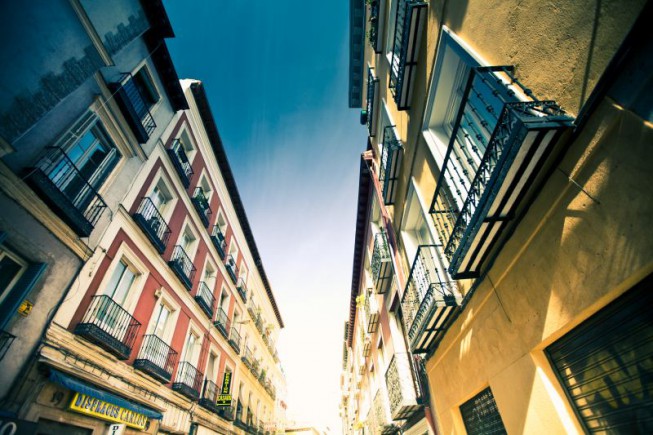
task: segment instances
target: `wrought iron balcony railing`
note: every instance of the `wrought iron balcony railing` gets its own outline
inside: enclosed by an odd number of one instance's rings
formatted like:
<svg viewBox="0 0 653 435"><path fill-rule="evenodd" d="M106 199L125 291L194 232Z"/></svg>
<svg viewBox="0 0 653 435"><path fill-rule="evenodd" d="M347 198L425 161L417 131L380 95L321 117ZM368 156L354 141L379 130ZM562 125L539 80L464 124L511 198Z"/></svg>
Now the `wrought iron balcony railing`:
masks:
<svg viewBox="0 0 653 435"><path fill-rule="evenodd" d="M371 262L371 269L375 287L377 293L382 294L386 293L390 286L392 280L393 272L392 260L386 232L382 230L374 235L374 244Z"/></svg>
<svg viewBox="0 0 653 435"><path fill-rule="evenodd" d="M232 326L229 338L229 343L233 349L234 349L237 354L240 354L240 351L241 337L239 333L236 328Z"/></svg>
<svg viewBox="0 0 653 435"><path fill-rule="evenodd" d="M236 284L238 292L243 302L247 303L247 295L248 291L246 285L245 279L243 277L239 277Z"/></svg>
<svg viewBox="0 0 653 435"><path fill-rule="evenodd" d="M370 291L365 299L364 308L366 318L367 328L367 332L371 334L375 333L378 329L379 319L379 309L377 301L375 295Z"/></svg>
<svg viewBox="0 0 653 435"><path fill-rule="evenodd" d="M454 279L477 277L484 262L498 238L516 214L517 207L533 184L562 133L571 127L571 120L554 101L539 101L534 99L531 91L523 86L512 74L513 67L478 67L471 70L462 95L431 206L431 211L445 255L449 262L449 270Z"/></svg>
<svg viewBox="0 0 653 435"><path fill-rule="evenodd" d="M213 294L208 286L204 281L200 281L198 287L197 293L195 299L200 307L207 315L211 320L213 316L213 307L215 303L215 298Z"/></svg>
<svg viewBox="0 0 653 435"><path fill-rule="evenodd" d="M374 68L368 67L367 97L366 103L367 117L366 123L368 128L369 137L375 137L378 119L377 111L379 96L379 79L374 74Z"/></svg>
<svg viewBox="0 0 653 435"><path fill-rule="evenodd" d="M218 252L221 259L224 260L226 253L226 242L225 237L218 225L214 225L213 229L211 233L211 239Z"/></svg>
<svg viewBox="0 0 653 435"><path fill-rule="evenodd" d="M383 45L383 26L385 22L385 12L386 6L384 0L371 0L368 2L369 6L369 13L368 17L369 27L367 34L369 42L374 52L381 53Z"/></svg>
<svg viewBox="0 0 653 435"><path fill-rule="evenodd" d="M120 359L124 360L129 358L138 331L141 325L133 316L107 295L95 295L92 300L82 320L75 328L75 333L92 342L115 355Z"/></svg>
<svg viewBox="0 0 653 435"><path fill-rule="evenodd" d="M245 425L243 419L243 415L244 411L247 412L244 409L242 404L240 400L238 400L236 404L236 407L234 424L239 427L243 429L245 428Z"/></svg>
<svg viewBox="0 0 653 435"><path fill-rule="evenodd" d="M15 339L16 337L4 330L0 330L0 362L4 358L9 348Z"/></svg>
<svg viewBox="0 0 653 435"><path fill-rule="evenodd" d="M220 389L215 383L207 379L204 382L204 384L202 392L202 396L199 402L200 405L213 412L217 412L219 408L217 405L217 400Z"/></svg>
<svg viewBox="0 0 653 435"><path fill-rule="evenodd" d="M228 406L222 406L218 407L217 414L222 418L228 421L229 421L233 422L235 418L235 406L232 401L232 405Z"/></svg>
<svg viewBox="0 0 653 435"><path fill-rule="evenodd" d="M235 260L231 254L228 254L225 260L225 266L229 276L234 284L236 284L238 276L238 271ZM246 303L246 298L244 300Z"/></svg>
<svg viewBox="0 0 653 435"><path fill-rule="evenodd" d="M251 370L254 359L251 350L249 346L245 346L243 354L241 357L242 362L244 363L247 368Z"/></svg>
<svg viewBox="0 0 653 435"><path fill-rule="evenodd" d="M173 349L160 338L155 335L145 335L138 356L134 362L134 367L143 371L155 377L165 383L170 382L174 368L177 361L178 355Z"/></svg>
<svg viewBox="0 0 653 435"><path fill-rule="evenodd" d="M405 110L409 108L412 97L414 77L416 68L419 58L419 53L421 42L421 36L424 26L427 9L427 2L417 0L398 0L395 21L394 43L391 55L390 88L392 89L398 110Z"/></svg>
<svg viewBox="0 0 653 435"><path fill-rule="evenodd" d="M435 245L420 245L416 254L402 299L402 313L412 352L421 353L431 350L439 341L449 325L448 321L452 315L459 307L459 298L455 283L441 279L439 269L444 269L439 252L440 247Z"/></svg>
<svg viewBox="0 0 653 435"><path fill-rule="evenodd" d="M400 140L395 126L386 126L384 130L383 144L382 149L379 181L382 185L382 192L385 205L393 205L395 201L396 189L403 156L403 146Z"/></svg>
<svg viewBox="0 0 653 435"><path fill-rule="evenodd" d="M143 96L130 73L126 73L121 78L120 82L110 83L109 88L112 92L114 98L125 118L127 123L137 139L139 143L146 143L149 138L156 128L156 124L152 115L149 110L150 107Z"/></svg>
<svg viewBox="0 0 653 435"><path fill-rule="evenodd" d="M413 362L409 353L395 353L392 358L385 375L386 387L388 394L391 416L393 420L401 420L408 419L423 406L423 398L422 385L414 371Z"/></svg>
<svg viewBox="0 0 653 435"><path fill-rule="evenodd" d="M165 251L171 232L167 224L157 208L149 197L143 197L139 206L134 216L134 219L157 249L161 254Z"/></svg>
<svg viewBox="0 0 653 435"><path fill-rule="evenodd" d="M203 373L199 371L196 367L189 362L185 361L179 364L175 380L172 385L172 389L193 400L197 400L199 398L202 384Z"/></svg>
<svg viewBox="0 0 653 435"><path fill-rule="evenodd" d="M202 187L197 187L192 198L192 201L204 225L208 228L210 216L212 213L209 203L208 199L206 196Z"/></svg>
<svg viewBox="0 0 653 435"><path fill-rule="evenodd" d="M226 338L228 337L229 325L228 315L221 306L218 309L216 320L214 324L221 334Z"/></svg>
<svg viewBox="0 0 653 435"><path fill-rule="evenodd" d="M383 388L379 388L374 398L371 409L372 417L371 425L373 429L372 433L377 434L394 434L398 433L398 427L393 424L390 412L389 405L385 390Z"/></svg>
<svg viewBox="0 0 653 435"><path fill-rule="evenodd" d="M192 168L191 163L180 140L179 139L175 139L170 149L168 149L168 154L185 188L188 188L194 172Z"/></svg>
<svg viewBox="0 0 653 435"><path fill-rule="evenodd" d="M179 278L186 287L190 290L196 269L191 260L188 256L185 251L180 245L175 245L170 261L168 263L172 270Z"/></svg>
<svg viewBox="0 0 653 435"><path fill-rule="evenodd" d="M68 224L80 237L88 237L107 205L96 189L104 181L119 159L119 154L114 150L107 156L99 169L93 174L82 173L64 151L58 147L46 147L42 156L34 167L28 169L26 178L35 191L62 220ZM93 184L89 180L89 176L93 176Z"/></svg>

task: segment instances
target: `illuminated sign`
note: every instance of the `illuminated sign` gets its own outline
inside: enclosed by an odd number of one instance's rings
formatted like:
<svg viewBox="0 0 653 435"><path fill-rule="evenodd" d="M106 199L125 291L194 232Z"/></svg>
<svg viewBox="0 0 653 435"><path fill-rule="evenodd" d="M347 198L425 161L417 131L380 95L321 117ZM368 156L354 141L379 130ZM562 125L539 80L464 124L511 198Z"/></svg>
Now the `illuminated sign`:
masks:
<svg viewBox="0 0 653 435"><path fill-rule="evenodd" d="M148 418L144 415L127 409L78 392L76 392L70 404L69 409L73 411L95 417L100 419L124 424L130 427L142 430L147 426Z"/></svg>
<svg viewBox="0 0 653 435"><path fill-rule="evenodd" d="M216 402L217 406L231 406L232 400L232 395L230 394L230 390L232 373L227 371L224 375L222 388L221 390L221 394L218 395Z"/></svg>

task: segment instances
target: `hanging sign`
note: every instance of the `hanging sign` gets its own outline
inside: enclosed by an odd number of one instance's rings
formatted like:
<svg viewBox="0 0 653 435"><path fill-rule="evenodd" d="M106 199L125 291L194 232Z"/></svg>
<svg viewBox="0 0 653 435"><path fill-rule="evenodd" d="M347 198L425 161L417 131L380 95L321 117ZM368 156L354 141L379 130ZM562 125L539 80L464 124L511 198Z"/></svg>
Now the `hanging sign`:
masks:
<svg viewBox="0 0 653 435"><path fill-rule="evenodd" d="M232 400L232 396L230 393L231 380L232 372L225 372L222 385L221 394L218 395L216 402L217 406L231 406Z"/></svg>

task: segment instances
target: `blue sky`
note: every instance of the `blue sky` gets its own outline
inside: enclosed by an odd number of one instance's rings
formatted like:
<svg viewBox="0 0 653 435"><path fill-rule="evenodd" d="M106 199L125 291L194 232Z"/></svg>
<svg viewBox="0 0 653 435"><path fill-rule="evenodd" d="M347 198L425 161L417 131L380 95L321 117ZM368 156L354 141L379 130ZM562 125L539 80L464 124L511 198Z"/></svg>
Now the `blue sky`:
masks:
<svg viewBox="0 0 653 435"><path fill-rule="evenodd" d="M290 412L299 420L330 427L336 433L340 432L338 409L343 327L347 314L353 252L359 157L366 144L366 129L358 123L358 111L347 108L348 58L348 1L302 2L297 0L263 1L190 1L166 0L165 4L176 35L168 44L180 78L195 78L204 83L265 267L286 325L278 346L288 381Z"/></svg>

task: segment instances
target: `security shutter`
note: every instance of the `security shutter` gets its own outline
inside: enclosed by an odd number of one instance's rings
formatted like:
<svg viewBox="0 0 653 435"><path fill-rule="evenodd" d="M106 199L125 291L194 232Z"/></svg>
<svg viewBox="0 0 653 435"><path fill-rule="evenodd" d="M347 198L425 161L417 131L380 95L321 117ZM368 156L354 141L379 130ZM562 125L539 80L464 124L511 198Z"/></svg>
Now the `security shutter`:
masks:
<svg viewBox="0 0 653 435"><path fill-rule="evenodd" d="M581 422L589 433L611 434L615 433L644 434L653 433L653 312L653 280L650 276L635 287L583 323L547 349L548 356Z"/></svg>
<svg viewBox="0 0 653 435"><path fill-rule="evenodd" d="M498 410L494 397L490 388L488 387L477 395L459 407L460 409L465 426L468 435L482 435L503 434L507 433Z"/></svg>

